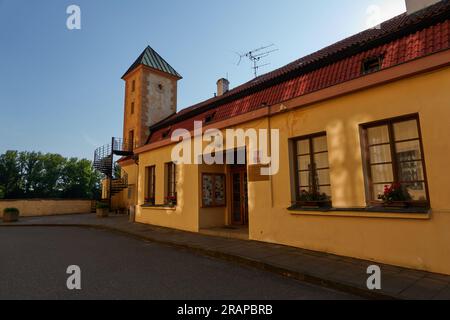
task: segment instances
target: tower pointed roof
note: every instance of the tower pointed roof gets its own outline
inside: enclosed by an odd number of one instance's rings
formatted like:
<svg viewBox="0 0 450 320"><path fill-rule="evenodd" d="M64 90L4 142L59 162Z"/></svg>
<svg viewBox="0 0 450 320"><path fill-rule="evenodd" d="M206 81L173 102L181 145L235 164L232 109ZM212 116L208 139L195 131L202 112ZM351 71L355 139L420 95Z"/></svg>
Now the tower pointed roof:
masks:
<svg viewBox="0 0 450 320"><path fill-rule="evenodd" d="M183 77L171 66L153 49L149 45L145 49L137 59L131 66L123 76L123 78L132 71L140 65L143 65L158 70L176 77L180 79Z"/></svg>

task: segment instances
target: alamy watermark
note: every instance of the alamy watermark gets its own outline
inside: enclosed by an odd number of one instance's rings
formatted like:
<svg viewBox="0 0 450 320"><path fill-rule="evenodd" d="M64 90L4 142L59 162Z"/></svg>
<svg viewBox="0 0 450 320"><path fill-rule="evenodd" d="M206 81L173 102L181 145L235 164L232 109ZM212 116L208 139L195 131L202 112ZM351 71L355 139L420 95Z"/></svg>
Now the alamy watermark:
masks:
<svg viewBox="0 0 450 320"><path fill-rule="evenodd" d="M195 120L193 136L189 130L183 129L177 129L172 133L171 140L178 143L172 150L171 156L172 160L175 164L193 164L198 165L203 164L212 165L216 164L221 165L225 164L229 165L242 164L246 164L247 162L245 149L249 151L248 162L249 165L263 165L260 170L262 175L267 176L278 174L279 168L280 134L278 129L226 129L224 135L220 129L213 129L203 130L203 122Z"/></svg>
<svg viewBox="0 0 450 320"><path fill-rule="evenodd" d="M66 281L66 285L68 290L81 290L81 268L76 265L72 265L67 268L66 273L70 275Z"/></svg>
<svg viewBox="0 0 450 320"><path fill-rule="evenodd" d="M381 268L376 265L372 265L367 268L367 274L371 276L367 279L367 288L370 290L381 290Z"/></svg>
<svg viewBox="0 0 450 320"><path fill-rule="evenodd" d="M71 5L67 7L66 12L69 15L66 21L66 23L67 29L72 30L80 30L81 28L81 8L77 5Z"/></svg>

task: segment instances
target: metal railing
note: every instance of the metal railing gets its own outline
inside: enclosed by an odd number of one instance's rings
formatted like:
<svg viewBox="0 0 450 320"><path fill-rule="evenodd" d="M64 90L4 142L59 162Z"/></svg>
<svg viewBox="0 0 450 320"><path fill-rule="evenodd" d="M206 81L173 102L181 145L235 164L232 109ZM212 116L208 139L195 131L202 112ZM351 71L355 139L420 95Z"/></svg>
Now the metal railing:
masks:
<svg viewBox="0 0 450 320"><path fill-rule="evenodd" d="M113 195L119 193L128 187L128 175L124 172L122 173L120 178L114 177L114 156L133 156L133 143L120 138L111 138L111 144L105 145L96 149L94 153L94 160L93 165L95 169L103 174L108 178L109 182L108 196L110 205L111 205L111 200Z"/></svg>

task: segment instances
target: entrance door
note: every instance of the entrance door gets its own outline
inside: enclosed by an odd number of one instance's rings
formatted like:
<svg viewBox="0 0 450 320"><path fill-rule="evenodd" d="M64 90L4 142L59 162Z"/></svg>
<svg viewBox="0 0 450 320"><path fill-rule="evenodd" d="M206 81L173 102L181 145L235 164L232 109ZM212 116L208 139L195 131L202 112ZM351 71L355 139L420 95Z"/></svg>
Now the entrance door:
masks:
<svg viewBox="0 0 450 320"><path fill-rule="evenodd" d="M248 188L247 173L246 166L239 166L231 169L232 205L232 224L237 225L248 225Z"/></svg>

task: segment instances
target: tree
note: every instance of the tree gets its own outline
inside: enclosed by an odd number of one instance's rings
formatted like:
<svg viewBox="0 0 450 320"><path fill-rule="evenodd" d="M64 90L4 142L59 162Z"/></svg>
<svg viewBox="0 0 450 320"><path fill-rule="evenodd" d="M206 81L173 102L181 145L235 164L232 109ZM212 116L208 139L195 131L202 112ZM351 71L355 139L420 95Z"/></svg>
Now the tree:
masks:
<svg viewBox="0 0 450 320"><path fill-rule="evenodd" d="M20 179L21 181L20 169L18 159L18 151L7 151L6 153L0 156L0 184L4 198L12 198L17 197L20 193Z"/></svg>
<svg viewBox="0 0 450 320"><path fill-rule="evenodd" d="M9 151L0 156L0 198L7 198L11 199L24 198L78 198L91 199L98 198L100 194L100 187L101 175L93 168L92 164L89 160L73 158L69 159L63 157L57 154L45 154L33 152L25 152Z"/></svg>
<svg viewBox="0 0 450 320"><path fill-rule="evenodd" d="M87 160L79 160L75 158L72 158L67 161L63 170L62 181L63 190L62 191L63 197L82 198L97 198L100 193L100 184L101 176L92 166L91 162Z"/></svg>
<svg viewBox="0 0 450 320"><path fill-rule="evenodd" d="M62 177L64 168L66 163L66 159L60 155L56 154L47 154L42 156L42 162L43 174L41 177L42 188L41 189L41 197L60 197L63 189L62 183L63 183Z"/></svg>
<svg viewBox="0 0 450 320"><path fill-rule="evenodd" d="M40 195L42 186L42 177L43 173L42 162L42 154L34 152L22 152L18 155L18 159L17 159L20 170L21 182L20 182L22 194L23 197L37 197Z"/></svg>

